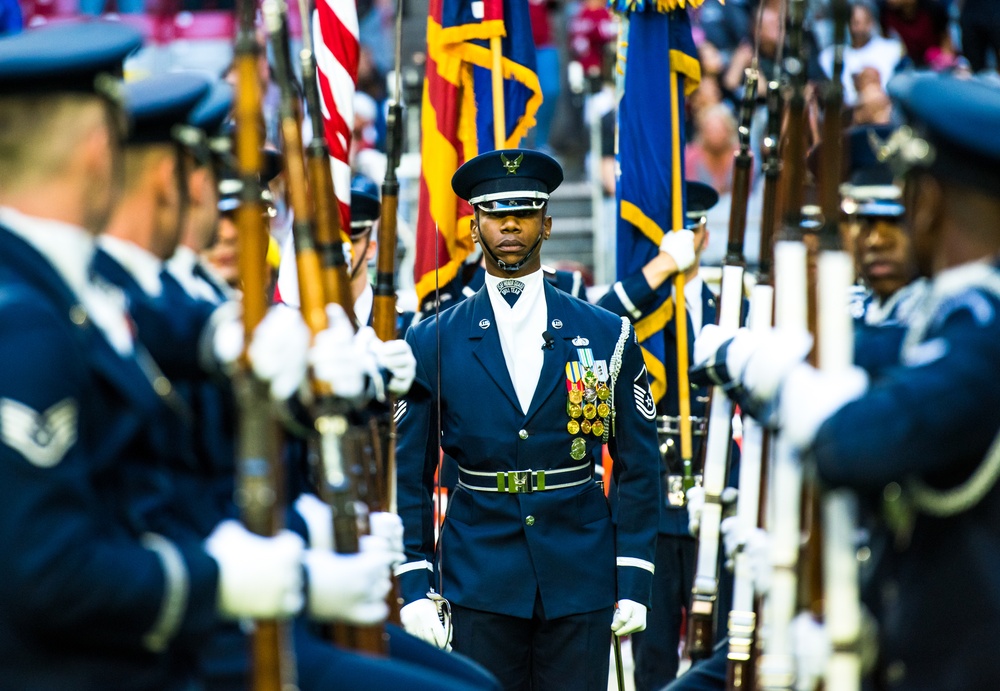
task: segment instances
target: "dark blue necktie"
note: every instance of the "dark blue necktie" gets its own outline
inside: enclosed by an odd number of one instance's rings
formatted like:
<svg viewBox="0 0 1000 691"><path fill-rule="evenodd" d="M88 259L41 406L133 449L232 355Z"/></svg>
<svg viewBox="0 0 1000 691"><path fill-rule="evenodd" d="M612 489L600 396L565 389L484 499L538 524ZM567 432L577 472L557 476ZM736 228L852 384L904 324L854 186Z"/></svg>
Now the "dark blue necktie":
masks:
<svg viewBox="0 0 1000 691"><path fill-rule="evenodd" d="M524 288L524 283L518 280L512 279L505 279L498 283L497 288L501 295L512 308L522 293Z"/></svg>

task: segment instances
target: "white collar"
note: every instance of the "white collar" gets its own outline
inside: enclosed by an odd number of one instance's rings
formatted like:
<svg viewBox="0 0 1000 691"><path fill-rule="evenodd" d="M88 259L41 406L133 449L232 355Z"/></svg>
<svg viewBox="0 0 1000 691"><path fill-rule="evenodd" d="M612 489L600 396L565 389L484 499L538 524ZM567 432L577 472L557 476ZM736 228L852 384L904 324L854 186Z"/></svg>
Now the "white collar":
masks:
<svg viewBox="0 0 1000 691"><path fill-rule="evenodd" d="M127 356L133 352L133 340L129 324L125 317L125 300L120 291L104 283L98 285L90 280L90 268L95 248L94 236L81 227L53 220L29 216L9 207L0 207L0 223L30 244L35 249L49 262L66 283L110 344L119 354Z"/></svg>
<svg viewBox="0 0 1000 691"><path fill-rule="evenodd" d="M173 255L166 262L167 268L171 273L183 275L193 273L194 268L199 261L199 256L194 250L185 245L178 245Z"/></svg>
<svg viewBox="0 0 1000 691"><path fill-rule="evenodd" d="M701 299L702 287L704 282L700 275L696 275L695 277L685 282L685 301L693 303L696 302L700 303Z"/></svg>
<svg viewBox="0 0 1000 691"><path fill-rule="evenodd" d="M532 304L543 289L544 277L543 271L540 269L530 274L512 279L507 277L495 276L487 272L485 276L485 282L491 301L494 305L494 312L498 311L496 306L501 304L507 309L508 313L519 312ZM505 280L517 280L524 284L521 295L512 309L499 292L498 285Z"/></svg>
<svg viewBox="0 0 1000 691"><path fill-rule="evenodd" d="M89 269L95 246L93 236L82 227L54 220L41 218L24 214L10 207L0 206L0 222L39 252L57 271L78 298L82 295L85 287L89 282Z"/></svg>
<svg viewBox="0 0 1000 691"><path fill-rule="evenodd" d="M138 283L143 291L150 297L158 297L162 292L162 282L160 276L164 264L162 260L147 250L132 242L114 236L102 235L98 240L99 245L125 269Z"/></svg>
<svg viewBox="0 0 1000 691"><path fill-rule="evenodd" d="M366 283L364 290L354 303L354 313L359 324L366 325L369 323L373 307L374 294L372 286Z"/></svg>

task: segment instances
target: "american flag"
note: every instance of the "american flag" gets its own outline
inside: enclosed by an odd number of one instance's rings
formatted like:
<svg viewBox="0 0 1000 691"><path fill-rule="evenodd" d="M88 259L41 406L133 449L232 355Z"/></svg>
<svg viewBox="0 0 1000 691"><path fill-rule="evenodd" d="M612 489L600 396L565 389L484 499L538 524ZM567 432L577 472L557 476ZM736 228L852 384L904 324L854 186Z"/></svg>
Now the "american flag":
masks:
<svg viewBox="0 0 1000 691"><path fill-rule="evenodd" d="M325 135L330 149L334 185L338 199L343 227L349 229L351 173L349 158L354 120L353 102L358 70L359 38L359 24L355 0L318 0L313 19L314 46Z"/></svg>

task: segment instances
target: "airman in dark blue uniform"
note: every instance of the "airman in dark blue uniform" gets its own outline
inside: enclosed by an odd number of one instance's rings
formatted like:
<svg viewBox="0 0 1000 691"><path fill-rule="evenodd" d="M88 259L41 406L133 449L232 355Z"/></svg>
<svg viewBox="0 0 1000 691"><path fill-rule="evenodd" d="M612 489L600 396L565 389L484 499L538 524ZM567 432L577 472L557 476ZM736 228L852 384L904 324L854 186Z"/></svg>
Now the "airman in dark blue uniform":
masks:
<svg viewBox="0 0 1000 691"><path fill-rule="evenodd" d="M656 528L648 518L658 506L659 489L653 405L640 352L630 323L555 289L543 278L538 248L550 232L552 218L544 216L549 193L561 182L562 172L555 160L529 149L488 152L467 162L455 174L452 187L477 210L472 233L486 255L487 282L473 298L411 327L407 337L417 359L417 375L412 392L398 404L398 506L405 528L406 562L397 569L405 605L402 614L405 628L444 647L449 639L438 617L437 592L452 603L455 648L492 670L506 689L607 689L610 630L626 634L643 627L650 596ZM437 549L431 509L433 478L439 459L439 447L458 462L459 476ZM620 500L614 522L602 487L594 481L592 454L605 440L609 444Z"/></svg>
<svg viewBox="0 0 1000 691"><path fill-rule="evenodd" d="M954 690L994 688L1000 683L1000 661L983 646L1000 616L998 579L1000 543L996 527L1000 514L1000 389L996 364L1000 359L1000 141L992 124L1000 117L1000 91L990 82L934 75L896 77L888 89L910 122L882 144L880 154L904 174L908 225L919 272L931 280L928 296L911 317L896 365L873 374L856 367L834 372L816 370L800 362L786 372L774 403L782 434L815 462L821 477L829 486L854 488L871 510L884 509L882 526L893 534L892 546L881 556L878 611L881 664L876 675L881 688Z"/></svg>
<svg viewBox="0 0 1000 691"><path fill-rule="evenodd" d="M96 269L123 288L133 308L139 339L150 339L154 358L188 365L171 368L176 390L181 392L191 414L204 412L207 403L215 402L232 410L232 392L226 381L207 377L211 372L197 369L205 366L204 342L212 340L211 328L230 305L189 295L176 277L163 269L163 259L170 256L181 236L175 224L135 218L134 207L142 197L142 191L126 195L108 227L115 239L107 239L95 262ZM336 649L308 633L304 622L296 622L294 633L299 687L306 689L330 688L335 682L384 688L403 686L410 688L490 688L490 677L457 659L447 661L445 673L435 668L442 655L398 631L390 640L393 661L377 661ZM187 416L174 435L174 447L181 447L197 460L193 465L175 464L173 479L184 487L184 501L171 512L172 531L206 534L221 522L234 517L234 458L219 457L218 449L233 448L234 427L230 424L211 429L204 428L219 419ZM217 95L199 78L188 75L170 75L128 85L126 93L135 125L127 155L135 160L134 171L146 174L150 146L172 148L179 131L186 146L188 184L197 180L197 167L211 164L208 158L198 154L205 133L183 131L185 118L211 130L211 123L187 114L199 99L212 101ZM249 667L246 632L233 624L221 624L200 649L197 661L200 679L208 689L245 689ZM201 199L192 194L190 219L212 220L205 205L215 208L215 195L207 194ZM309 538L305 521L294 511L288 511L287 523ZM318 575L310 558L306 558L314 594ZM208 236L204 229L189 228L189 235ZM203 278L191 273L180 278ZM217 444L198 443L216 438ZM184 456L175 451L174 456L179 462ZM179 181L168 176L170 185Z"/></svg>
<svg viewBox="0 0 1000 691"><path fill-rule="evenodd" d="M646 630L632 636L636 688L640 691L660 688L676 676L679 664L678 651L683 614L688 605L694 577L696 542L689 531L679 450L679 401L676 387L669 387L657 407L664 503L659 515L659 530L653 596L653 608ZM677 272L678 263L693 262L685 270L689 351L701 326L715 323L717 316L717 296L698 275L700 254L708 242L705 213L718 202L718 194L708 185L688 180L686 184L687 216L686 229L693 234L694 249L672 246L664 249L639 273L616 282L598 304L620 315L638 318L656 297L656 290ZM691 386L692 457L699 460L707 422L709 387ZM662 331L666 346L665 372L677 372L676 319L672 315ZM727 612L726 603L730 588L724 584L719 588L722 595L718 611ZM680 241L672 232L667 238L668 243ZM724 625L717 628L724 634Z"/></svg>
<svg viewBox="0 0 1000 691"><path fill-rule="evenodd" d="M222 610L230 616L253 616L255 607L240 608L226 575L246 565L238 556L276 558L287 564L289 577L278 592L259 594L273 603L300 586L299 551L267 551L261 539L229 535L226 557L194 535L167 536L161 530L159 511L175 498L151 429L159 417L170 413L161 379L146 366L148 357L133 339L121 294L89 276L94 235L107 219L113 201L122 111L115 105L122 59L142 42L137 33L120 24L93 23L38 29L0 41L0 110L4 121L0 213L4 297L0 304L5 371L0 379L0 452L2 472L4 551L0 566L0 669L6 685L21 689L177 688L189 682L193 670L177 666L169 653L196 647L213 628Z"/></svg>

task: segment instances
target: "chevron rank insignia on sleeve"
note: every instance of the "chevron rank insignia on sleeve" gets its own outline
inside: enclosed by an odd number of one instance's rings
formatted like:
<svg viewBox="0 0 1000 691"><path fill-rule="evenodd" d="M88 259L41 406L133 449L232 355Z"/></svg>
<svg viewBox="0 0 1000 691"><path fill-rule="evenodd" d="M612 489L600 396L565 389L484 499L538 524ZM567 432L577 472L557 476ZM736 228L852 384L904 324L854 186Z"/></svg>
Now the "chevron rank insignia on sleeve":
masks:
<svg viewBox="0 0 1000 691"><path fill-rule="evenodd" d="M634 395L637 411L645 418L649 420L653 420L655 416L655 405L646 377L646 369L645 365L634 380Z"/></svg>
<svg viewBox="0 0 1000 691"><path fill-rule="evenodd" d="M407 409L407 403L405 399L397 399L395 403L395 408L393 413L394 421L398 423L402 418L405 414Z"/></svg>
<svg viewBox="0 0 1000 691"><path fill-rule="evenodd" d="M4 397L0 402L0 439L6 445L19 453L32 464L41 468L49 468L58 464L77 440L78 409L75 400L67 398L55 404L43 413L39 413L27 405Z"/></svg>

